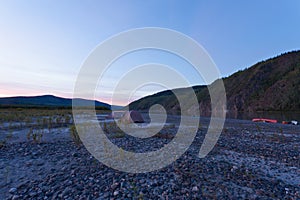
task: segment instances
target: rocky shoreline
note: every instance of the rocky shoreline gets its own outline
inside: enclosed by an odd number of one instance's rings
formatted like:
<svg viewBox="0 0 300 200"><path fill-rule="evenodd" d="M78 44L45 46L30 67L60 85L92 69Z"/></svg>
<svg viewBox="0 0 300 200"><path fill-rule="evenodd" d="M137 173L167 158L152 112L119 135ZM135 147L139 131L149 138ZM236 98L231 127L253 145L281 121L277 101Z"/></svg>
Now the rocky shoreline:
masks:
<svg viewBox="0 0 300 200"><path fill-rule="evenodd" d="M46 140L39 143L18 140L18 136L14 135L9 143L0 149L0 199L145 199L300 199L300 126L276 124L256 123L249 121L228 119L217 144L211 153L201 160L197 155L207 129L209 119L203 118L201 126L193 143L185 154L172 164L160 170L148 173L134 174L122 172L109 168L98 161L87 151L83 145L76 146L64 129L62 137L57 129L57 140ZM128 150L135 151L147 151L149 145L140 145L141 141L136 142L133 137L121 137L111 138L114 144L127 146ZM168 129L161 131L160 136L146 140L159 148L173 139L162 135L173 135L175 130Z"/></svg>

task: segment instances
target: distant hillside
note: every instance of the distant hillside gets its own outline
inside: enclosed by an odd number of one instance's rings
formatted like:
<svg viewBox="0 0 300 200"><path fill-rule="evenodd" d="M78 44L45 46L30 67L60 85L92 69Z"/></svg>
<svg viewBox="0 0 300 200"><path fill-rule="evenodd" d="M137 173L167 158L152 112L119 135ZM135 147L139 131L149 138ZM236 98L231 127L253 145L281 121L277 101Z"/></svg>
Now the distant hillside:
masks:
<svg viewBox="0 0 300 200"><path fill-rule="evenodd" d="M18 107L16 106L25 107L71 107L72 105L72 99L70 99L58 97L51 95L44 95L42 96L22 97L12 97L0 98L0 106L5 107L5 106L9 106ZM112 107L108 104L97 101L88 100L82 99L76 99L78 100L80 104L85 105L89 103L94 102L96 107L103 107L107 109L109 109Z"/></svg>
<svg viewBox="0 0 300 200"><path fill-rule="evenodd" d="M230 76L223 79L226 91L227 99L227 109L234 112L243 111L249 112L256 111L300 111L300 51L293 51L258 63L251 67L237 72ZM178 102L172 91L168 90L142 98L128 105L131 109L146 110L155 104L160 104L164 106L169 113L179 113L180 109ZM210 98L208 90L206 86L194 86L193 88L197 96L202 114L206 114L210 112ZM183 93L187 90L185 88L175 89ZM189 104L189 99L187 96L185 104ZM192 110L193 105L189 105Z"/></svg>

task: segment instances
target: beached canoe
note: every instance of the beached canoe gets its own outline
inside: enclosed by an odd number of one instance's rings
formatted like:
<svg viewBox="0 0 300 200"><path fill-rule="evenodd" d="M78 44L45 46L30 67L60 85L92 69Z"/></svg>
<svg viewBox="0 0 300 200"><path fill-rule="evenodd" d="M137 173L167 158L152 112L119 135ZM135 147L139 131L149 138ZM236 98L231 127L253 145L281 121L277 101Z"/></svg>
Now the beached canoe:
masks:
<svg viewBox="0 0 300 200"><path fill-rule="evenodd" d="M282 121L282 124L286 124L299 125L299 122L295 120L291 120L293 121Z"/></svg>
<svg viewBox="0 0 300 200"><path fill-rule="evenodd" d="M277 123L277 120L264 118L255 118L251 120L254 122L260 122L273 123Z"/></svg>

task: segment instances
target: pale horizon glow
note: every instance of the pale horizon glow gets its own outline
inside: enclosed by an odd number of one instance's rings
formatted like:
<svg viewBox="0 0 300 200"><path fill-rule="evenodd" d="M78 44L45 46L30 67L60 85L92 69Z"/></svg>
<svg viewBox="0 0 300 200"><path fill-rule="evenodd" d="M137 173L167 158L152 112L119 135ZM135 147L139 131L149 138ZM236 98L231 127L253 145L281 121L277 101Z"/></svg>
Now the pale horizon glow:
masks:
<svg viewBox="0 0 300 200"><path fill-rule="evenodd" d="M194 39L207 50L221 72L223 78L239 70L244 69L258 62L281 54L290 51L300 49L300 1L295 0L279 1L274 2L270 0L262 1L205 1L201 0L181 1L161 1L157 0L149 1L123 1L119 0L107 1L88 1L68 0L64 1L50 0L37 1L33 0L24 1L20 0L0 1L0 97L44 95L48 94L72 99L75 81L81 66L92 50L103 41L116 34L133 28L152 27L158 27L172 29L180 32ZM117 79L129 68L140 64L152 62L165 64L173 67L189 79L191 86L204 84L202 79L196 76L187 64L171 55L152 51L144 51L129 55L116 62L103 83L96 92L95 99L107 103L111 103L110 95ZM149 86L141 88L131 97L130 101L162 90L162 88ZM129 102L120 101L118 105L125 105Z"/></svg>

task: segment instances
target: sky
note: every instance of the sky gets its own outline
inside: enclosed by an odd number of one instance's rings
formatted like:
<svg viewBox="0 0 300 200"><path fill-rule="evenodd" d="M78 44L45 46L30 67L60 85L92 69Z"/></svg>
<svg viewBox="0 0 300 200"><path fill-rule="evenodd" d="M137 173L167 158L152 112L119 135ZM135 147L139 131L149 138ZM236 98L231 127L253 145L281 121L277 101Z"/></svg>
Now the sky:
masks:
<svg viewBox="0 0 300 200"><path fill-rule="evenodd" d="M157 27L171 29L183 33L198 42L208 53L218 68L223 78L239 70L244 69L258 62L288 51L300 49L300 0L266 0L262 1L214 0L179 1L173 0L148 0L143 1L135 0L113 0L109 1L95 0L82 1L78 0L0 0L0 97L15 96L27 96L49 94L63 97L72 98L76 78L83 64L93 50L105 40L121 32L136 28L151 27ZM95 99L112 104L112 92L119 80L131 67L135 67L144 63L160 63L171 66L188 79L191 85L205 84L202 78L198 76L191 70L191 66L175 56L167 53L150 50L126 55L113 63L106 76L103 80L99 80L99 85L95 94ZM114 104L124 105L131 101L164 89L161 85L142 85L127 99L114 100Z"/></svg>

